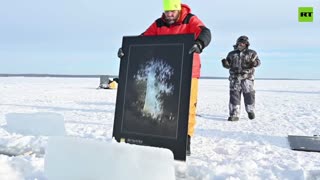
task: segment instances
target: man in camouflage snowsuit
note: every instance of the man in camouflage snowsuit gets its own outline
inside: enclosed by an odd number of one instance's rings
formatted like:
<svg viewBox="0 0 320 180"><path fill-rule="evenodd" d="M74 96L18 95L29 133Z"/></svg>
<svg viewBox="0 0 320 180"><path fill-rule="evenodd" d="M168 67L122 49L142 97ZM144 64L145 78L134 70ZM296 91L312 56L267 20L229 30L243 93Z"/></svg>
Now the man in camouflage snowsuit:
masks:
<svg viewBox="0 0 320 180"><path fill-rule="evenodd" d="M254 114L255 107L255 98L254 81L254 77L255 67L257 67L261 64L257 54L254 50L248 49L249 45L250 45L249 40L247 36L240 36L237 40L233 51L229 52L226 59L222 59L222 64L224 68L229 69L230 92L229 109L229 115L228 121L238 121L240 116L241 94L243 94L244 98L245 108L249 119L255 119L255 112Z"/></svg>

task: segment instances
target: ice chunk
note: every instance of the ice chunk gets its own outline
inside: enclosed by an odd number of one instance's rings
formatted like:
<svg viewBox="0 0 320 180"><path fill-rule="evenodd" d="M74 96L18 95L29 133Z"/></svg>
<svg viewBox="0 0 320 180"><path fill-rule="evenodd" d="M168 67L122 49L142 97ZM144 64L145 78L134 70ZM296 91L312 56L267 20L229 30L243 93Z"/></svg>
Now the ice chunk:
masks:
<svg viewBox="0 0 320 180"><path fill-rule="evenodd" d="M103 142L95 140L70 137L49 137L48 146L45 158L44 172L49 180L57 180L66 179L70 180L89 179L101 180L106 179L113 179L148 180L171 180L175 179L173 153L168 149L120 143L112 142Z"/></svg>
<svg viewBox="0 0 320 180"><path fill-rule="evenodd" d="M64 117L61 114L49 112L42 112L38 113L10 113L5 115L7 124L4 128L9 132L13 133L17 133L25 135L42 136L61 136L65 135Z"/></svg>

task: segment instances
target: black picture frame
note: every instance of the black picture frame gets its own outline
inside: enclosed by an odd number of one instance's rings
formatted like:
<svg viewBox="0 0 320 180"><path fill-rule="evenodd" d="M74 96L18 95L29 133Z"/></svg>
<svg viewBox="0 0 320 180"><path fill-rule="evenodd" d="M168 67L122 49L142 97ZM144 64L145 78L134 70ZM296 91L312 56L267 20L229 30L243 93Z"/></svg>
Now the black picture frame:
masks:
<svg viewBox="0 0 320 180"><path fill-rule="evenodd" d="M189 104L192 73L192 65L193 55L188 52L194 43L194 34L184 34L182 35L144 36L127 36L123 37L122 48L124 55L121 59L115 113L113 132L113 137L119 142L123 141L127 143L167 148L173 151L175 160L186 160L186 146L188 126Z"/></svg>

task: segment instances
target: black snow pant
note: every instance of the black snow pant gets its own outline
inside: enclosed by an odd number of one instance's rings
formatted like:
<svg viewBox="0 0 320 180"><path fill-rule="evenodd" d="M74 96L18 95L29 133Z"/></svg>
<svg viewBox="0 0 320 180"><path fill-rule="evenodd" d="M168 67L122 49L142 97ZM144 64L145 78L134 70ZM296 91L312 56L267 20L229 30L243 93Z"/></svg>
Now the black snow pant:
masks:
<svg viewBox="0 0 320 180"><path fill-rule="evenodd" d="M241 107L240 109L241 101L241 94L243 94L245 107L247 113L252 112L254 112L255 108L255 95L254 84L254 80L244 79L240 80L236 78L229 79L230 81L230 92L229 109L229 113L230 117L240 117L240 113Z"/></svg>

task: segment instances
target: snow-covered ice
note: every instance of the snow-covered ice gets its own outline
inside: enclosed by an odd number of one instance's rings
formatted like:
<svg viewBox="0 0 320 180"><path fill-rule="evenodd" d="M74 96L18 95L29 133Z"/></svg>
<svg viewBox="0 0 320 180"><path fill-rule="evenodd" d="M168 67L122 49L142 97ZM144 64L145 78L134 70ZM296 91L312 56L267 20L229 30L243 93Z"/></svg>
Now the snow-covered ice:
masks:
<svg viewBox="0 0 320 180"><path fill-rule="evenodd" d="M200 86L199 94L196 131L191 143L192 155L188 157L186 163L175 162L176 179L275 179L320 179L320 153L296 151L291 150L287 139L287 135L300 135L311 136L320 133L320 81L294 80L255 80L256 94L256 120L248 120L243 104L240 121L236 122L228 122L228 80L212 80L202 79L198 82ZM7 115L13 113L57 113L63 116L65 124L65 132L67 136L91 139L104 142L112 142L112 134L116 95L116 90L96 90L100 79L90 78L42 78L2 77L0 81L0 148L12 148L17 147L21 150L35 149L41 152L45 150L48 140L48 136L22 133L17 129L9 130L6 119ZM0 180L30 179L47 180L44 169L44 157L39 157L34 155L9 157L4 155L0 155ZM124 164L125 168L132 165Z"/></svg>

